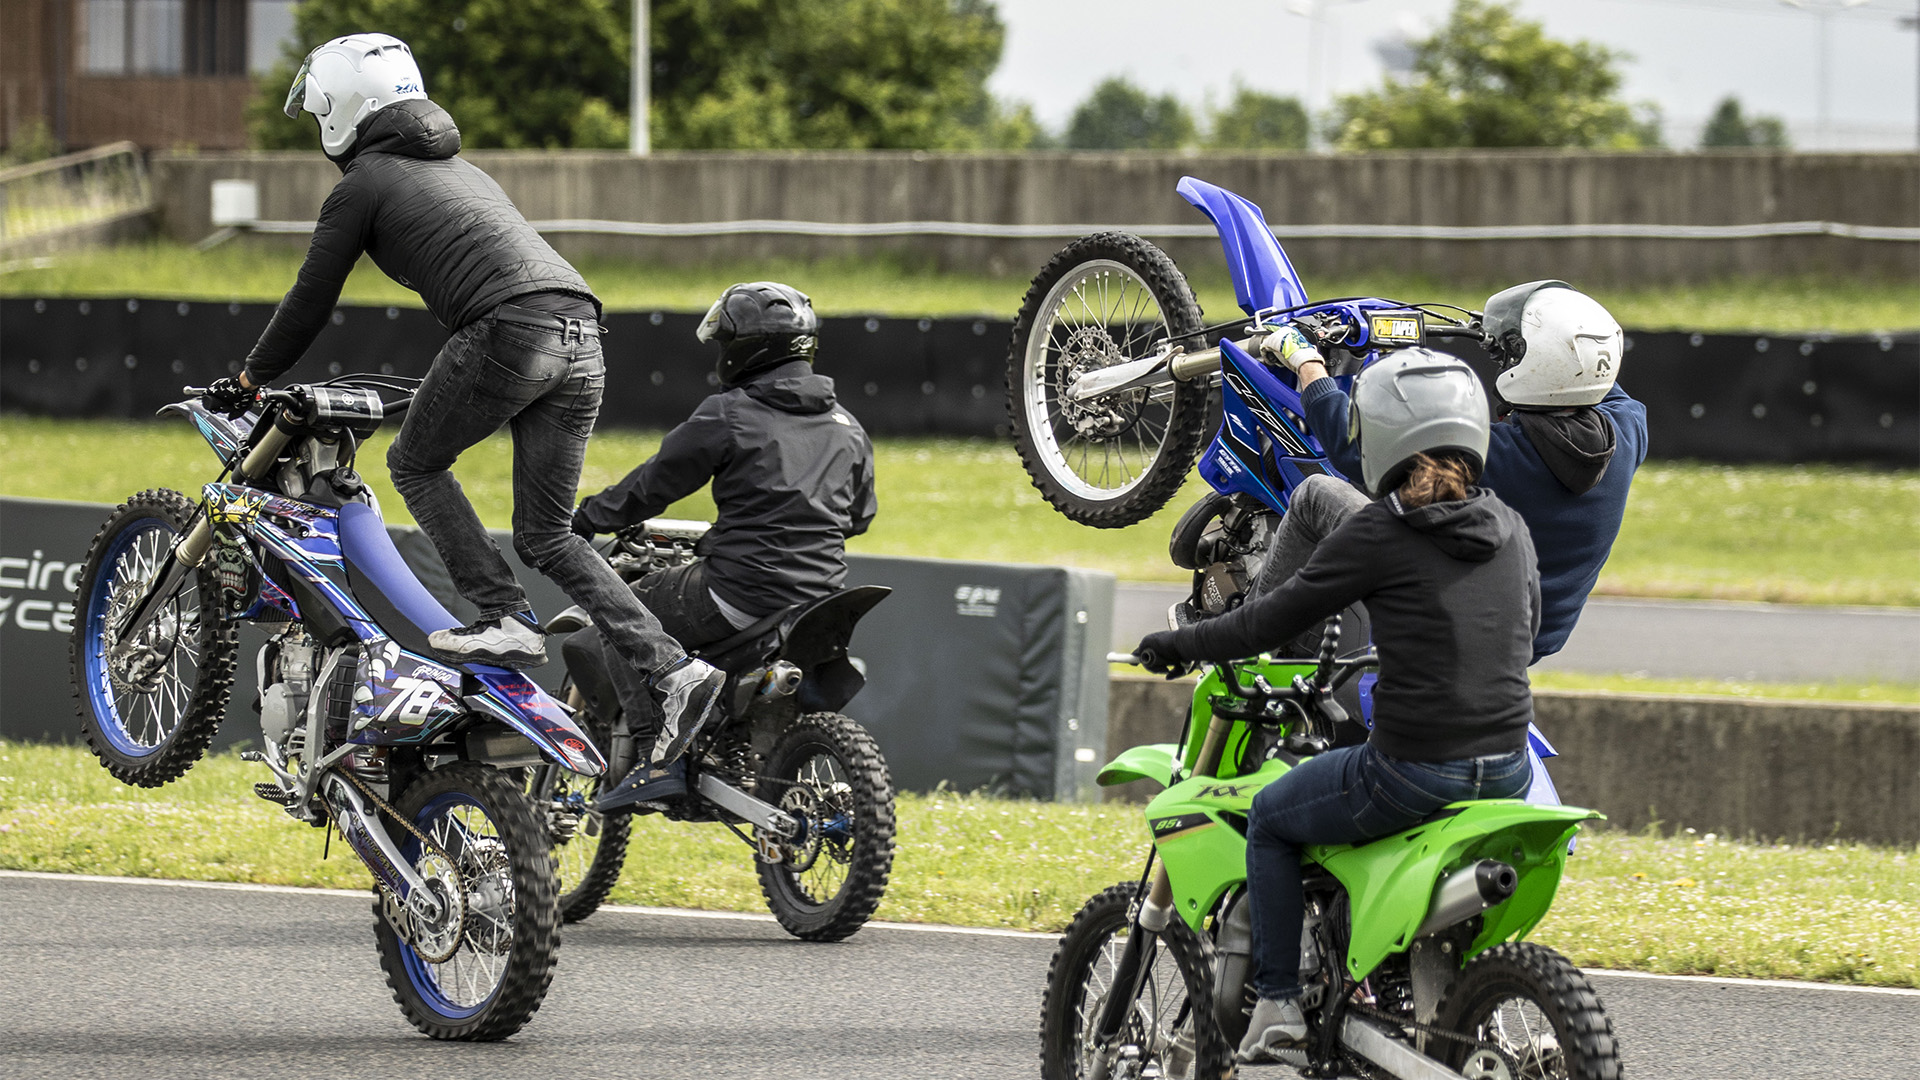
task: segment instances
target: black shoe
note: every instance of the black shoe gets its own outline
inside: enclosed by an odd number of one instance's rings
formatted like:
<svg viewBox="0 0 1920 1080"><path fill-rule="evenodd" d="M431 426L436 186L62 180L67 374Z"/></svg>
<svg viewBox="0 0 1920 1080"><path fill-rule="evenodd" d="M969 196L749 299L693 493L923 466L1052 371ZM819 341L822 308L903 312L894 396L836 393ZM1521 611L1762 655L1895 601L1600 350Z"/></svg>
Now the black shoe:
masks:
<svg viewBox="0 0 1920 1080"><path fill-rule="evenodd" d="M601 793L592 806L596 811L607 812L630 808L640 803L676 798L685 794L686 788L684 763L676 762L669 765L644 766L633 769L612 789Z"/></svg>

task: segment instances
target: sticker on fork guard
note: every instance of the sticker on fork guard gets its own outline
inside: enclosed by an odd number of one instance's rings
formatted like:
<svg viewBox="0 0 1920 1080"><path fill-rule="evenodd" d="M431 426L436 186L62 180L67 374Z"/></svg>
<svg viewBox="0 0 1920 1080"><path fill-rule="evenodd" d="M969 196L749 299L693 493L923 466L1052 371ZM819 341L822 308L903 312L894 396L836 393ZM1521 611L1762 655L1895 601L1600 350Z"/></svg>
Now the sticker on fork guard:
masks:
<svg viewBox="0 0 1920 1080"><path fill-rule="evenodd" d="M1156 844L1161 843L1197 832L1218 823L1205 813L1192 813L1168 818L1154 819L1150 823Z"/></svg>
<svg viewBox="0 0 1920 1080"><path fill-rule="evenodd" d="M1373 312L1369 316L1369 330L1370 342L1377 347L1393 347L1416 346L1424 344L1424 312L1415 309Z"/></svg>

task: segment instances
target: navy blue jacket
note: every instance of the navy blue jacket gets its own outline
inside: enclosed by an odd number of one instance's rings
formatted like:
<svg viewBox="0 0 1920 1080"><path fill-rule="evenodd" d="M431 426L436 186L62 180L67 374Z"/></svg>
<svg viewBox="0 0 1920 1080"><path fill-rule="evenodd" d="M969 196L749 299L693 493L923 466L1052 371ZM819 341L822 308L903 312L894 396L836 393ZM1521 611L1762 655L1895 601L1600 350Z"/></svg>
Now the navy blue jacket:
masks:
<svg viewBox="0 0 1920 1080"><path fill-rule="evenodd" d="M1647 455L1646 409L1616 385L1596 408L1611 424L1616 436L1615 450L1600 481L1577 496L1556 478L1517 422L1506 419L1491 426L1487 465L1480 484L1493 491L1525 520L1537 555L1542 605L1532 661L1557 653L1565 644L1619 532L1633 475ZM1318 438L1335 468L1348 477L1361 476L1358 447L1348 438L1349 397L1332 378L1323 378L1312 383L1302 396L1311 432Z"/></svg>

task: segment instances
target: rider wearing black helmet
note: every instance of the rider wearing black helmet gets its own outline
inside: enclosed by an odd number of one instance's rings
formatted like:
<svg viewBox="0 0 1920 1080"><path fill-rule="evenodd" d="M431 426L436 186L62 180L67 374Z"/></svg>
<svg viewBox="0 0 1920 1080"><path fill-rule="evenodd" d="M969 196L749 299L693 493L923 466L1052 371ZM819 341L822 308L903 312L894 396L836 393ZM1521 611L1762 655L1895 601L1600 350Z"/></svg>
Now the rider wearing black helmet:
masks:
<svg viewBox="0 0 1920 1080"><path fill-rule="evenodd" d="M872 446L859 422L837 401L832 380L812 371L819 324L808 297L783 283L757 282L733 285L713 304L696 334L701 342L720 345L715 371L722 387L664 438L658 452L617 483L583 501L572 518L575 532L583 536L612 532L655 516L712 481L716 523L697 548L702 556L689 564L651 574L634 586L639 598L688 649L714 643L774 611L826 595L841 586L846 575L844 540L865 531L876 511ZM669 762L683 751L696 729L677 730L670 724L658 733L655 763ZM622 802L622 788L603 796L601 806ZM621 687L622 701L638 700ZM632 731L645 744L641 724Z"/></svg>

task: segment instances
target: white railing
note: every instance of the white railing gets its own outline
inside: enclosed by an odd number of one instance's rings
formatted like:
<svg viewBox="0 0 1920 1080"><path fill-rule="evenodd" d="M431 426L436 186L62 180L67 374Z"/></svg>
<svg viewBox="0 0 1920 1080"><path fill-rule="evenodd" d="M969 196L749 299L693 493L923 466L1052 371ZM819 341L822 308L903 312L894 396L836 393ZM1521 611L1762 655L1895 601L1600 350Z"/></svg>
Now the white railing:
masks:
<svg viewBox="0 0 1920 1080"><path fill-rule="evenodd" d="M134 142L119 142L41 162L0 170L0 244L148 210L153 206L152 190L143 158Z"/></svg>

